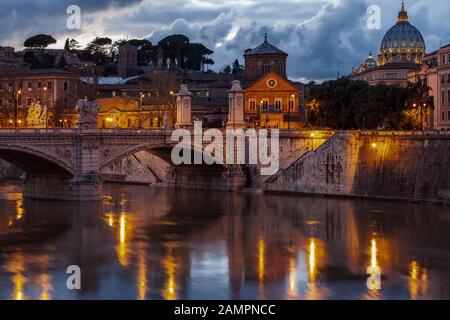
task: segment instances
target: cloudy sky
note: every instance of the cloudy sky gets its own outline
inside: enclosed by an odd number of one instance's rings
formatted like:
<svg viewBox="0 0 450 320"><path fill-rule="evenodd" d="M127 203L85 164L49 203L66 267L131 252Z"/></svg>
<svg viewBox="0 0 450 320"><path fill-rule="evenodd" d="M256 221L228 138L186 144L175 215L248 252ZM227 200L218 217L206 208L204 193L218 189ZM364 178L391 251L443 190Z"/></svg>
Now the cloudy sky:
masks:
<svg viewBox="0 0 450 320"><path fill-rule="evenodd" d="M0 22L0 45L11 45L20 49L25 39L37 33L51 34L59 40L55 47L63 47L65 37L75 38L84 44L96 36L108 36L114 39L125 38L148 38L155 43L165 36L174 33L181 33L190 37L191 41L201 42L215 51L213 58L217 63L213 68L217 70L239 58L242 64L242 54L245 49L257 46L263 41L264 33L269 33L269 41L288 53L288 72L291 79L308 80L324 80L351 71L351 67L359 65L366 58L369 51L377 54L384 34L396 21L401 2L396 0L57 0L0 0L0 11L2 15ZM447 25L450 0L405 0L411 21L422 33L426 41L428 52L438 48L440 43L445 44L450 43L450 29ZM72 4L78 4L82 12L82 30L67 30L67 7ZM367 9L371 4L381 7L381 30L371 30L367 28Z"/></svg>

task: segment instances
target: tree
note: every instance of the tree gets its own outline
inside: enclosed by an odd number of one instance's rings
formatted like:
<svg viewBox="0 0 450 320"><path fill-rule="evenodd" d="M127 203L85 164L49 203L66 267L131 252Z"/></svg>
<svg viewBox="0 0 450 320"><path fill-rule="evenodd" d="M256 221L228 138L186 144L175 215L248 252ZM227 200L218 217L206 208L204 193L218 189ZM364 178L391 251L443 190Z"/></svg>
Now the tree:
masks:
<svg viewBox="0 0 450 320"><path fill-rule="evenodd" d="M65 42L64 50L66 51L70 51L70 41L68 37Z"/></svg>
<svg viewBox="0 0 450 320"><path fill-rule="evenodd" d="M90 42L86 48L88 50L93 54L96 53L100 53L106 55L110 55L111 53L112 41L110 38L104 37L96 37L95 39Z"/></svg>
<svg viewBox="0 0 450 320"><path fill-rule="evenodd" d="M146 39L133 39L129 40L121 39L114 42L113 45L114 51L118 51L120 47L127 44L135 46L137 49L137 55L138 65L148 65L152 61L156 60L156 55L157 47L154 47L150 41Z"/></svg>
<svg viewBox="0 0 450 320"><path fill-rule="evenodd" d="M41 52L50 45L56 43L57 41L51 36L49 35L39 34L34 36L27 39L24 44L25 47L35 49L39 49L42 51Z"/></svg>
<svg viewBox="0 0 450 320"><path fill-rule="evenodd" d="M54 68L55 64L56 57L53 55L47 54L43 54L35 55L35 53L31 51L24 53L24 56L23 61L31 66L31 69L39 69Z"/></svg>
<svg viewBox="0 0 450 320"><path fill-rule="evenodd" d="M96 65L103 66L111 63L112 57L112 52L113 44L111 39L106 37L97 37L90 42L86 48L90 52L92 61L96 63Z"/></svg>
<svg viewBox="0 0 450 320"><path fill-rule="evenodd" d="M66 41L65 48L66 50L71 51L76 50L82 47L76 39L67 39Z"/></svg>
<svg viewBox="0 0 450 320"><path fill-rule="evenodd" d="M314 126L323 127L328 127L336 129L370 129L389 128L396 129L409 128L409 124L404 120L408 117L405 112L408 108L407 97L412 97L419 93L416 87L412 92L410 89L397 86L390 86L382 84L375 86L370 86L366 81L354 81L347 78L342 78L334 81L328 81L321 84L310 84L307 106L308 123Z"/></svg>
<svg viewBox="0 0 450 320"><path fill-rule="evenodd" d="M175 73L167 73L165 74L160 74L156 77L152 77L151 82L151 87L152 91L158 92L158 96L152 104L154 106L148 106L143 108L148 108L151 112L153 117L158 118L158 125L161 126L164 118L164 114L167 113L169 117L170 127L174 128L175 127L177 112L176 102L176 98L175 94L180 86L181 82Z"/></svg>
<svg viewBox="0 0 450 320"><path fill-rule="evenodd" d="M227 66L224 66L221 72L223 74L231 74L232 72L232 67L229 65L225 65Z"/></svg>
<svg viewBox="0 0 450 320"><path fill-rule="evenodd" d="M417 83L410 83L407 88L408 94L408 99L406 103L407 108L404 112L404 126L408 126L412 129L419 129L423 130L431 121L432 112L434 107L430 101L429 93L430 89L421 79Z"/></svg>
<svg viewBox="0 0 450 320"><path fill-rule="evenodd" d="M163 39L157 45L164 51L165 55L164 59L170 59L172 65L175 65L175 62L177 62L179 66L184 64L183 58L183 50L190 42L189 38L183 35L178 34L174 34Z"/></svg>

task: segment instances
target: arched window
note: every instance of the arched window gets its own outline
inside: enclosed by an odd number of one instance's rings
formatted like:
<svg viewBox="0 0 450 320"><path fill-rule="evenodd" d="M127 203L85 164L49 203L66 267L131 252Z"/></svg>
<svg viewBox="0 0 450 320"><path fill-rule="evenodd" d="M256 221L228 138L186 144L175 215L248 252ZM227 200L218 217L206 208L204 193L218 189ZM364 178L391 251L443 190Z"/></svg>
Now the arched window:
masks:
<svg viewBox="0 0 450 320"><path fill-rule="evenodd" d="M263 75L267 74L270 70L270 66L268 62L264 62L262 66L262 73Z"/></svg>
<svg viewBox="0 0 450 320"><path fill-rule="evenodd" d="M278 98L275 101L275 109L276 111L280 111L282 108L282 99Z"/></svg>

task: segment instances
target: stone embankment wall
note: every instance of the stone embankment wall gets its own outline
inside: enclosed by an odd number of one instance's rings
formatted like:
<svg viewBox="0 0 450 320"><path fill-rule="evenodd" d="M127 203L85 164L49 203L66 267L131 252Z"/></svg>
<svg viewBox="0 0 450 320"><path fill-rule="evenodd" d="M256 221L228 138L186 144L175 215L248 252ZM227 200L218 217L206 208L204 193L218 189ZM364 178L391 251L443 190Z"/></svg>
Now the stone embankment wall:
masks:
<svg viewBox="0 0 450 320"><path fill-rule="evenodd" d="M442 132L422 132L353 131L349 132L337 132L329 140L313 151L309 151L287 168L283 169L264 184L263 189L267 192L290 192L310 194L377 197L422 200L450 201L450 133Z"/></svg>

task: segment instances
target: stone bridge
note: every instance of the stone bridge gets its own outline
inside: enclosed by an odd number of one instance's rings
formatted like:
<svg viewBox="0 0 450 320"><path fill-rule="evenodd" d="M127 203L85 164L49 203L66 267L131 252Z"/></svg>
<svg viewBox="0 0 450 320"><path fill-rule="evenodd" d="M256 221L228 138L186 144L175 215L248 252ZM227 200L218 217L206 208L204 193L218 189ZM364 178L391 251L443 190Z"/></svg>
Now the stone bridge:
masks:
<svg viewBox="0 0 450 320"><path fill-rule="evenodd" d="M89 130L73 129L62 130L28 129L21 130L0 130L0 158L9 162L24 170L27 174L24 189L24 196L32 198L63 200L95 200L101 198L101 188L100 169L112 162L141 150L152 150L164 158L165 149L169 148L170 133L162 130L115 130L93 129Z"/></svg>
<svg viewBox="0 0 450 320"><path fill-rule="evenodd" d="M60 200L99 200L102 194L102 180L100 174L103 168L141 151L148 151L172 166L171 153L176 142L171 141L172 131L161 129L148 130L122 129L28 129L13 130L0 130L0 158L15 165L25 171L27 175L24 185L24 196L30 198ZM231 190L249 186L249 173L243 165L185 165L181 166L173 166L174 170L168 180L169 185L189 188ZM282 132L280 137L281 169L289 165L307 151L316 148L326 141L332 133L328 132L296 131L298 132ZM257 175L257 167L252 173ZM193 149L194 153L203 151ZM226 141L224 141L224 150L226 150Z"/></svg>

